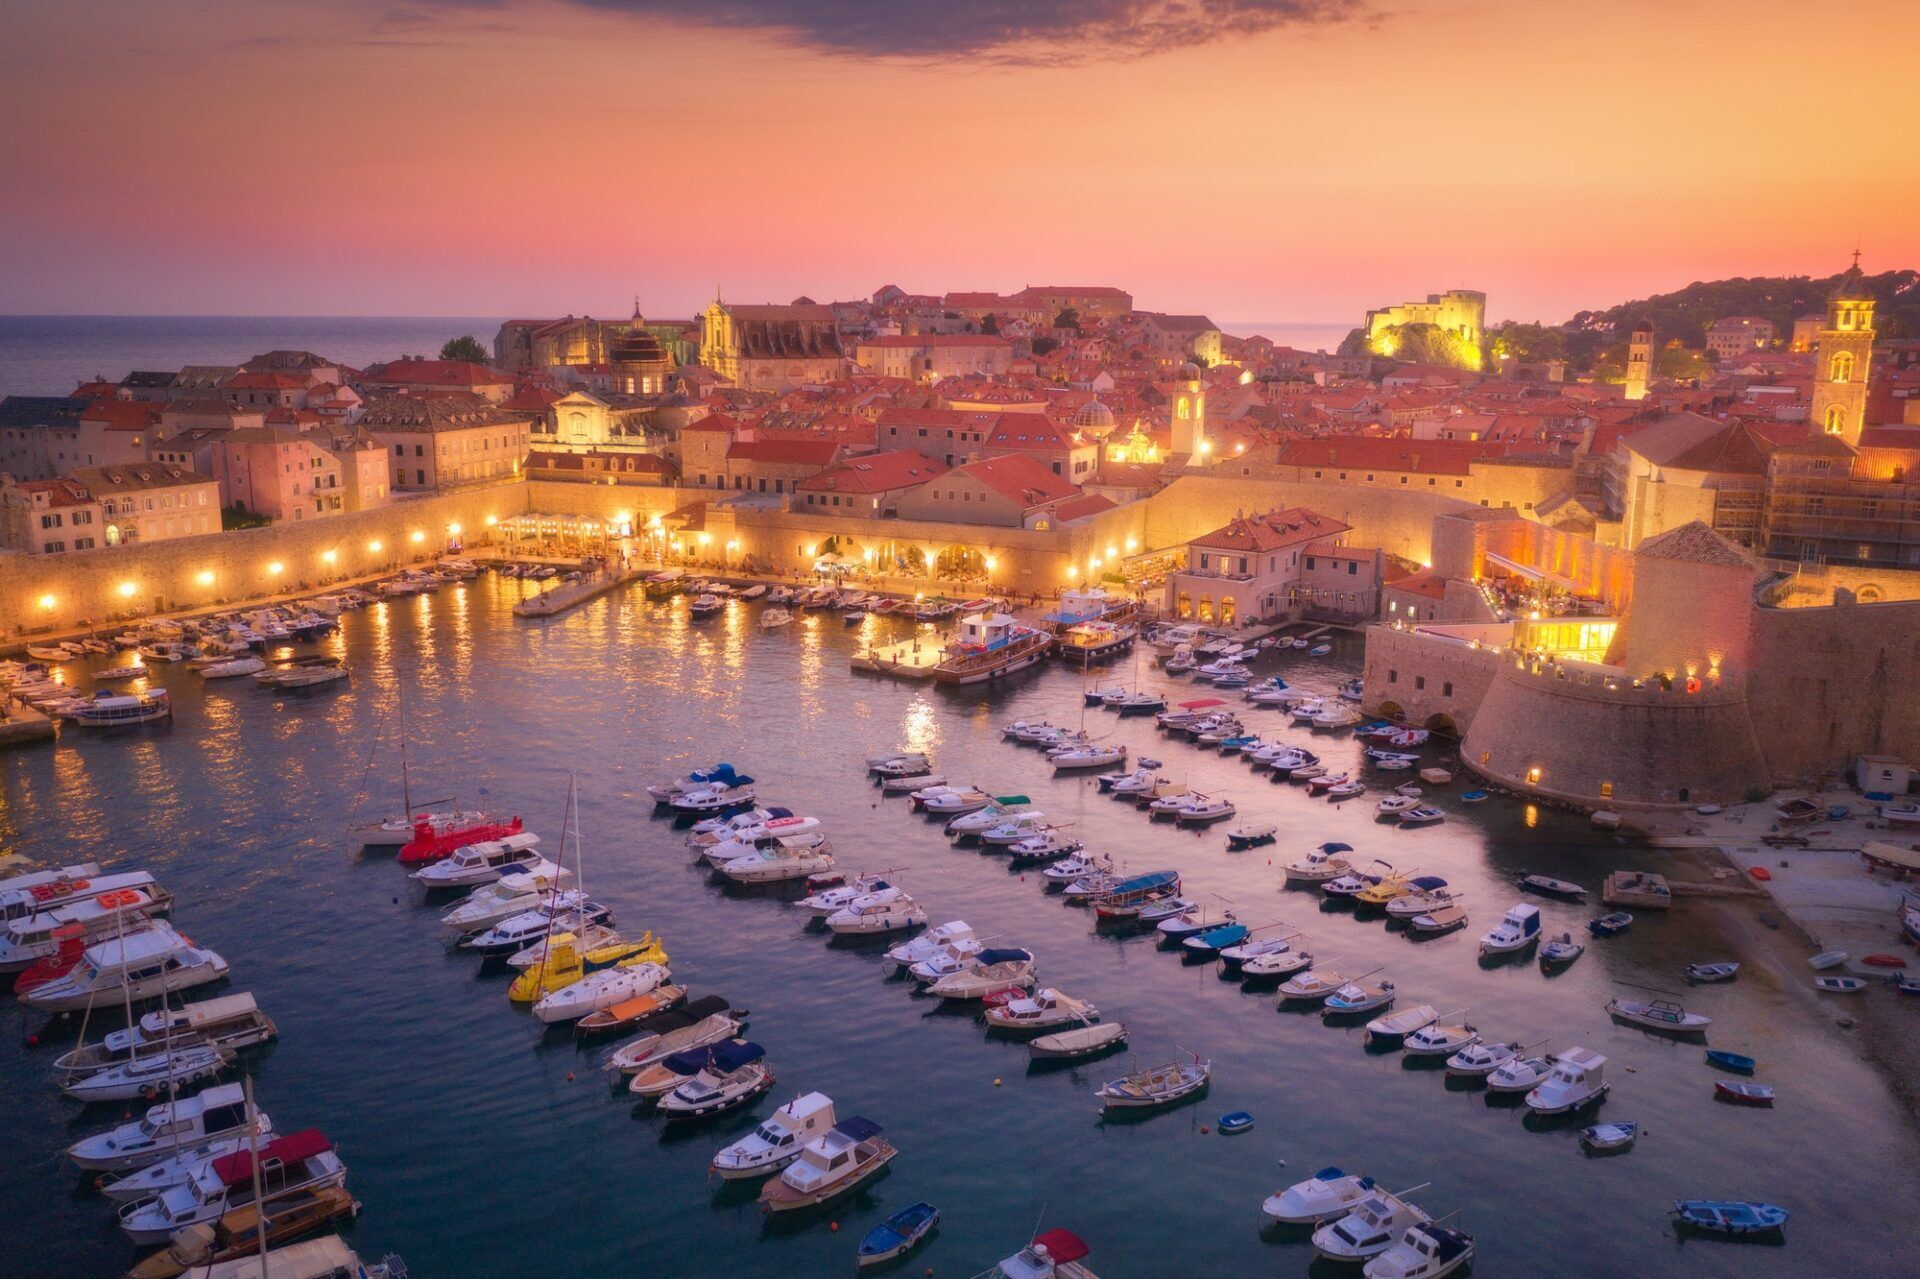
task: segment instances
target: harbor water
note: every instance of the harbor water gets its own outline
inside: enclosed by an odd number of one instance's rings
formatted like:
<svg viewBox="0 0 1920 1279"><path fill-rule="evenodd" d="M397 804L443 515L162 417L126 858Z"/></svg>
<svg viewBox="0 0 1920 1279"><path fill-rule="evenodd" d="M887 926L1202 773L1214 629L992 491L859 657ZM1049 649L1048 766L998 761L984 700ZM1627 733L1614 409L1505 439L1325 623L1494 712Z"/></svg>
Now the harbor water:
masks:
<svg viewBox="0 0 1920 1279"><path fill-rule="evenodd" d="M1081 702L1085 678L1053 666L965 692L849 672L855 645L911 635L910 622L810 614L763 633L752 604L692 622L684 598L652 603L628 587L546 622L510 616L529 584L492 577L345 615L339 634L304 648L344 655L352 683L299 698L162 667L177 709L171 728L85 736L0 756L0 849L51 862L150 868L178 896L177 927L231 962L230 990L251 990L280 1026L279 1042L250 1059L257 1097L281 1131L319 1125L337 1144L364 1213L347 1233L364 1256L399 1252L417 1277L550 1274L847 1275L861 1233L917 1198L942 1209L939 1233L897 1272L971 1276L1020 1245L1036 1223L1081 1233L1102 1277L1334 1274L1300 1233L1261 1232L1262 1198L1328 1164L1367 1174L1477 1237L1477 1275L1762 1276L1903 1273L1909 1267L1920 1142L1887 1086L1820 1008L1789 987L1809 976L1751 961L1736 983L1688 990L1680 971L1690 960L1753 959L1738 916L1697 902L1651 913L1551 978L1529 959L1483 967L1475 941L1515 901L1522 870L1598 885L1606 870L1659 863L1567 815L1500 795L1469 810L1440 788L1445 823L1411 831L1376 820L1372 801L1409 774L1370 775L1371 795L1340 806ZM629 930L660 934L678 982L744 1008L779 1082L758 1104L707 1124L669 1125L611 1089L602 1058L508 1002L505 977L442 945L435 914L387 853L362 855L350 829L398 810L402 688L413 794L521 815L557 851L568 780L577 778L586 888ZM1576 1120L1541 1123L1334 1027L1157 948L1151 936L1109 936L1000 856L962 847L869 782L862 760L897 747L928 751L949 782L1018 794L1132 871L1179 869L1194 900L1306 933L1298 943L1352 976L1378 968L1408 1005L1459 1011L1488 1038L1605 1053L1612 1090L1598 1118L1642 1124L1638 1146L1608 1158L1582 1155ZM1132 1052L1054 1071L1032 1071L1023 1045L989 1037L974 1013L915 995L874 945L836 945L785 904L796 892L727 890L691 861L682 830L656 815L645 785L722 759L756 778L761 800L821 817L843 869L888 870L931 914L1037 954L1041 980L1127 1024ZM11 1006L0 1061L8 1127L0 1215L17 1226L0 1271L19 1276L116 1275L135 1257L105 1202L61 1156L65 1145L138 1109L69 1103L51 1084L51 1062L78 1031ZM883 1126L901 1152L885 1176L831 1210L772 1223L746 1186L709 1179L708 1158L783 1101L813 1089ZM1054 778L1040 752L1001 740L1006 721L1040 718L1117 737L1176 777L1279 825L1276 845L1229 854L1222 828L1181 832L1098 792L1091 776ZM1473 916L1467 929L1426 943L1281 884L1280 864L1327 840L1449 882ZM1780 1099L1772 1111L1717 1104L1702 1048L1610 1022L1607 998L1657 998L1652 987L1715 1019L1705 1043L1754 1056ZM1102 1123L1094 1091L1106 1078L1192 1054L1213 1062L1212 1091L1197 1103L1130 1123ZM1675 1198L1763 1199L1792 1210L1784 1244L1676 1237L1666 1215ZM1255 669L1325 693L1359 668L1359 638L1341 638L1330 656L1266 655ZM1359 743L1250 708L1249 728L1312 744L1337 769L1359 766ZM1109 674L1184 698L1208 692L1155 671L1143 652ZM1536 898L1554 936L1600 910ZM1221 1136L1217 1117L1239 1109L1256 1117L1250 1133Z"/></svg>

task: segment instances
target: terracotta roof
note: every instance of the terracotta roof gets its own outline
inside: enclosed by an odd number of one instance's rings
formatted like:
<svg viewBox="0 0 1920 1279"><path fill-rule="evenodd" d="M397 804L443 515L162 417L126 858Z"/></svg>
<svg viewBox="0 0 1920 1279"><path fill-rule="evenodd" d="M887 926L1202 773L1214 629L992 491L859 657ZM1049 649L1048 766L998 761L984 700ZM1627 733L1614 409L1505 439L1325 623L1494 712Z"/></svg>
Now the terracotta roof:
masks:
<svg viewBox="0 0 1920 1279"><path fill-rule="evenodd" d="M976 461L954 469L953 475L964 474L1011 501L1032 508L1072 497L1080 491L1077 485L1054 473L1045 465L1024 454L1008 455Z"/></svg>
<svg viewBox="0 0 1920 1279"><path fill-rule="evenodd" d="M1055 520L1063 523L1087 517L1117 507L1117 503L1103 494L1084 494L1061 502L1051 510Z"/></svg>
<svg viewBox="0 0 1920 1279"><path fill-rule="evenodd" d="M372 432L445 431L495 426L527 421L526 415L497 408L478 396L462 393L429 395L385 395L369 400L357 424Z"/></svg>
<svg viewBox="0 0 1920 1279"><path fill-rule="evenodd" d="M1445 580L1430 570L1423 570L1386 583L1390 589L1416 594L1435 600L1443 600L1445 596Z"/></svg>
<svg viewBox="0 0 1920 1279"><path fill-rule="evenodd" d="M363 380L373 383L392 383L413 386L429 386L462 388L510 383L510 376L485 365L462 361L436 360L398 360L371 366L363 373Z"/></svg>
<svg viewBox="0 0 1920 1279"><path fill-rule="evenodd" d="M87 504L92 501L90 494L82 485L68 478L60 477L44 480L22 482L17 486L27 493L44 493L48 495L47 506L55 508Z"/></svg>
<svg viewBox="0 0 1920 1279"><path fill-rule="evenodd" d="M231 389L301 390L306 388L310 379L296 374L276 371L241 371L228 378L224 385Z"/></svg>
<svg viewBox="0 0 1920 1279"><path fill-rule="evenodd" d="M176 464L166 463L139 463L128 465L76 468L69 473L69 478L95 494L175 487L192 484L215 482L212 478Z"/></svg>
<svg viewBox="0 0 1920 1279"><path fill-rule="evenodd" d="M918 486L947 472L948 467L914 450L900 450L846 459L799 482L798 489L810 491L871 494Z"/></svg>
<svg viewBox="0 0 1920 1279"><path fill-rule="evenodd" d="M1007 339L997 335L977 334L920 334L916 335L889 335L867 339L860 343L861 347L897 349L973 347L1010 348L1011 344Z"/></svg>
<svg viewBox="0 0 1920 1279"><path fill-rule="evenodd" d="M843 446L836 440L775 439L756 439L733 442L728 446L726 460L773 464L805 465L819 467L830 465L838 456Z"/></svg>
<svg viewBox="0 0 1920 1279"><path fill-rule="evenodd" d="M160 418L160 407L151 403L104 398L92 401L80 415L80 422L100 424L110 431L135 431L147 429L157 424Z"/></svg>
<svg viewBox="0 0 1920 1279"><path fill-rule="evenodd" d="M1645 558L1692 562L1753 570L1756 566L1747 556L1703 522L1696 520L1641 542L1634 552L1637 558Z"/></svg>
<svg viewBox="0 0 1920 1279"><path fill-rule="evenodd" d="M1348 532L1351 526L1300 506L1247 517L1238 517L1220 528L1193 540L1191 544L1214 550L1262 552L1315 541Z"/></svg>

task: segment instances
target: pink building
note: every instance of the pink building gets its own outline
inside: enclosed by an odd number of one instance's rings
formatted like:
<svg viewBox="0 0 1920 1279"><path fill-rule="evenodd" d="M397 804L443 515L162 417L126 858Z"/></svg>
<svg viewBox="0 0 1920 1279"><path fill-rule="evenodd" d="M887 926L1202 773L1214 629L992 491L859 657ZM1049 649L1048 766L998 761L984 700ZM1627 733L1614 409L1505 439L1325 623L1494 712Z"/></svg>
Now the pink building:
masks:
<svg viewBox="0 0 1920 1279"><path fill-rule="evenodd" d="M1168 577L1165 608L1177 617L1230 627L1260 620L1312 614L1357 618L1374 616L1378 609L1381 556L1379 550L1349 550L1344 543L1351 526L1300 507L1240 517L1189 543L1186 566Z"/></svg>
<svg viewBox="0 0 1920 1279"><path fill-rule="evenodd" d="M233 430L212 442L213 477L220 482L221 505L280 521L297 521L342 513L346 508L339 458L302 434L284 428L263 426Z"/></svg>

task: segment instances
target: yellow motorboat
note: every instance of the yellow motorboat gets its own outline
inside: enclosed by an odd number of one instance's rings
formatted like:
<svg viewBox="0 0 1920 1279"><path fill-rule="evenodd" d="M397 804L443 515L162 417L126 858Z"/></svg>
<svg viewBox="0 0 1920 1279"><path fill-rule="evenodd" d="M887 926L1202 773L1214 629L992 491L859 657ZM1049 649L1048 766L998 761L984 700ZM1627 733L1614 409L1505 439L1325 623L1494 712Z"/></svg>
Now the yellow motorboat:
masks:
<svg viewBox="0 0 1920 1279"><path fill-rule="evenodd" d="M1410 876L1395 873L1384 877L1377 883L1370 885L1354 895L1355 902L1362 905L1382 906L1398 898L1416 891L1410 881Z"/></svg>
<svg viewBox="0 0 1920 1279"><path fill-rule="evenodd" d="M584 961L571 935L563 934L554 937L544 962L536 963L517 976L509 988L509 999L515 1002L531 1003L580 980L590 973L612 967L629 967L644 963L668 964L668 955L650 930L637 939L605 943L585 952Z"/></svg>

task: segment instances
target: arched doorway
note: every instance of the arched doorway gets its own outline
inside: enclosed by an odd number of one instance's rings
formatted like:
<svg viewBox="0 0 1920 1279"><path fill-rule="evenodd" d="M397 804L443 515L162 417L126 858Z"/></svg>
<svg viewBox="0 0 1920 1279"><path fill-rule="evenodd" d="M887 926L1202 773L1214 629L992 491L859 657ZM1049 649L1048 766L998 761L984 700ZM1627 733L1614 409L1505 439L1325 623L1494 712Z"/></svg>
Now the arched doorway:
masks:
<svg viewBox="0 0 1920 1279"><path fill-rule="evenodd" d="M1456 724L1449 715L1442 713L1437 713L1428 717L1424 724L1425 728L1432 733L1456 736L1458 732Z"/></svg>
<svg viewBox="0 0 1920 1279"><path fill-rule="evenodd" d="M936 575L944 579L966 580L986 576L984 552L969 546L950 546L936 556L934 567Z"/></svg>
<svg viewBox="0 0 1920 1279"><path fill-rule="evenodd" d="M1219 620L1221 625L1231 627L1236 623L1237 609L1235 598L1229 595L1222 597L1219 607Z"/></svg>
<svg viewBox="0 0 1920 1279"><path fill-rule="evenodd" d="M1378 713L1384 717L1397 719L1405 713L1403 709L1397 702L1387 701L1382 703L1378 709Z"/></svg>
<svg viewBox="0 0 1920 1279"><path fill-rule="evenodd" d="M1176 612L1179 619L1188 620L1194 616L1194 607L1191 595L1186 592L1179 592L1177 599Z"/></svg>
<svg viewBox="0 0 1920 1279"><path fill-rule="evenodd" d="M1214 605L1212 597L1204 594L1199 601L1197 617L1200 622L1212 622L1214 618Z"/></svg>

